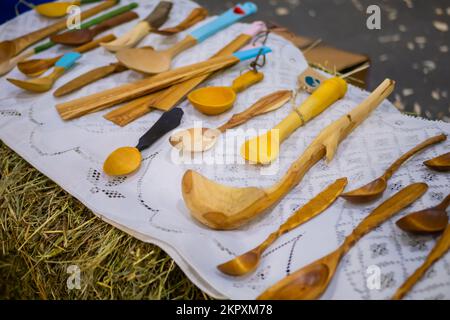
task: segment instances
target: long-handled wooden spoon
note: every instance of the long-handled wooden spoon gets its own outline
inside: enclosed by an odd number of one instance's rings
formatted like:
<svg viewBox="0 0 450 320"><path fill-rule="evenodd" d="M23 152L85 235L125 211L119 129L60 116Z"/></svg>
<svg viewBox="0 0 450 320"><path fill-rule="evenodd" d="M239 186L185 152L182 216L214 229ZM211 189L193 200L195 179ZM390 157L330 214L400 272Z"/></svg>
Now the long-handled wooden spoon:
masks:
<svg viewBox="0 0 450 320"><path fill-rule="evenodd" d="M205 40L219 31L229 26L239 20L251 14L255 13L257 9L256 5L250 2L246 2L245 4L236 6L230 9L212 21L195 30L179 42L168 49L161 51L151 50L153 49L138 48L124 49L117 52L116 56L119 61L130 69L147 74L154 74L163 72L169 70L171 66L172 59L181 52Z"/></svg>
<svg viewBox="0 0 450 320"><path fill-rule="evenodd" d="M107 158L104 163L103 169L106 174L113 176L118 176L130 174L138 169L142 161L141 151L149 147L164 135L174 129L180 124L183 112L180 108L175 108L173 109L162 114L162 115L152 127L140 138L137 147L121 147L112 152Z"/></svg>
<svg viewBox="0 0 450 320"><path fill-rule="evenodd" d="M446 228L449 219L446 210L450 203L450 193L441 203L436 206L412 213L405 216L397 221L396 224L399 228L407 232L423 234L430 233L442 232Z"/></svg>
<svg viewBox="0 0 450 320"><path fill-rule="evenodd" d="M41 4L34 7L34 10L41 15L52 18L56 18L65 16L68 12L67 13L68 8L74 5L78 6L79 5L97 2L101 0L76 0L69 2L53 2Z"/></svg>
<svg viewBox="0 0 450 320"><path fill-rule="evenodd" d="M107 42L102 44L103 47L112 52L135 46L138 43L148 34L153 31L156 30L166 22L168 18L173 5L171 2L165 1L161 1L147 17L141 21L128 32L122 36L115 40L111 42Z"/></svg>
<svg viewBox="0 0 450 320"><path fill-rule="evenodd" d="M18 69L23 73L28 76L34 77L40 75L46 71L50 68L54 66L54 64L63 56L59 54L59 56L51 58L41 59L35 59L23 61L18 64ZM110 40L116 38L112 33L108 35L101 38L90 42L74 49L73 52L84 53L99 47L100 42Z"/></svg>
<svg viewBox="0 0 450 320"><path fill-rule="evenodd" d="M291 97L293 93L289 90L280 90L261 98L247 109L232 116L227 122L215 129L203 128L192 128L181 131L174 134L170 137L169 142L176 148L185 152L202 152L212 148L215 144L219 136L227 130L244 123L254 117L272 111L276 110L285 104Z"/></svg>
<svg viewBox="0 0 450 320"><path fill-rule="evenodd" d="M450 248L450 224L448 224L445 229L441 237L437 241L435 245L428 255L424 262L402 285L395 293L392 298L394 300L399 300L403 298L411 289L422 277L430 267L444 255Z"/></svg>
<svg viewBox="0 0 450 320"><path fill-rule="evenodd" d="M426 161L424 163L427 167L433 170L444 172L446 172L450 171L450 152L446 153Z"/></svg>
<svg viewBox="0 0 450 320"><path fill-rule="evenodd" d="M302 180L307 171L325 156L329 162L333 158L339 144L350 132L366 119L369 115L392 91L394 87L394 81L387 79L357 107L325 128L321 132L294 163L280 180L268 188L249 187L239 188L222 185L208 179L195 171L189 170L185 172L182 181L182 194L186 205L195 219L208 226L215 229L233 229L240 226L259 215L279 201Z"/></svg>
<svg viewBox="0 0 450 320"><path fill-rule="evenodd" d="M430 138L424 141L410 150L404 154L399 158L387 169L383 175L369 183L361 187L351 191L342 194L341 197L353 203L366 203L374 200L378 198L382 195L385 190L387 186L387 181L389 180L396 170L398 170L401 165L410 158L419 152L435 144L446 140L446 134L441 134Z"/></svg>
<svg viewBox="0 0 450 320"><path fill-rule="evenodd" d="M40 29L12 40L7 40L0 42L0 65L18 54L31 45L51 35L52 34L64 29L67 27L67 23L66 19L62 19L54 24ZM109 0L103 2L96 6L81 13L80 18L82 20L92 16L100 12L117 4L119 0Z"/></svg>
<svg viewBox="0 0 450 320"><path fill-rule="evenodd" d="M259 264L263 252L276 240L282 235L294 229L315 217L332 205L345 188L347 184L347 178L342 178L329 185L322 191L303 206L297 210L274 232L269 235L261 244L249 251L229 261L219 265L216 267L223 273L233 276L242 276L255 270Z"/></svg>
<svg viewBox="0 0 450 320"><path fill-rule="evenodd" d="M262 293L257 299L263 300L272 299L300 300L304 299L307 300L319 298L327 288L335 273L342 258L356 243L361 238L403 209L411 204L425 193L428 187L425 183L414 183L404 188L375 208L366 218L361 221L351 234L347 236L339 248L322 258L300 269L286 277Z"/></svg>
<svg viewBox="0 0 450 320"><path fill-rule="evenodd" d="M54 35L50 37L51 41L60 44L71 46L77 46L85 44L91 41L99 34L105 31L138 18L138 14L133 11L126 11L126 12L111 18L99 24L94 27L86 29L75 30ZM111 41L115 39L106 39L102 41L104 42Z"/></svg>
<svg viewBox="0 0 450 320"><path fill-rule="evenodd" d="M72 67L75 62L81 57L81 54L76 52L69 52L60 58L55 64L53 72L47 76L26 81L22 80L8 78L6 79L18 87L28 91L37 92L45 92L51 89L56 80L64 74L68 69Z"/></svg>
<svg viewBox="0 0 450 320"><path fill-rule="evenodd" d="M238 63L238 62L253 58L259 54L263 48L262 54L266 54L272 51L267 47L263 47L237 52L231 55L216 58L171 70L157 75L107 90L85 97L59 104L56 107L61 117L65 120L72 119L88 113L98 111L122 102L125 102L160 90L177 83L183 82L201 75L213 72Z"/></svg>

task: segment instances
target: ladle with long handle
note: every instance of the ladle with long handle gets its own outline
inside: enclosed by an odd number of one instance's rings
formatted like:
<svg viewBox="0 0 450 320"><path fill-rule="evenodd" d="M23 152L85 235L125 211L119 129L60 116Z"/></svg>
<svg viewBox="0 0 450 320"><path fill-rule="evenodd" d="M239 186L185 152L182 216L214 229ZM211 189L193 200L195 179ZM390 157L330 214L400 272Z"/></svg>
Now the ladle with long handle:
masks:
<svg viewBox="0 0 450 320"><path fill-rule="evenodd" d="M78 6L83 4L87 4L102 1L100 0L76 0L69 2L55 2L45 3L35 6L34 10L41 15L51 18L55 18L62 17L68 14L69 7L74 6Z"/></svg>
<svg viewBox="0 0 450 320"><path fill-rule="evenodd" d="M333 158L340 142L354 129L367 118L372 111L391 93L394 87L394 81L386 79L362 102L355 108L323 129L297 160L291 166L281 179L273 185L267 188L249 187L239 188L219 184L192 170L185 171L182 181L182 193L185 204L195 219L213 229L234 229L242 225L260 215L280 200L301 181L306 172L325 156L329 162Z"/></svg>
<svg viewBox="0 0 450 320"><path fill-rule="evenodd" d="M147 74L155 74L170 70L172 59L181 52L203 41L241 19L251 14L255 13L257 9L256 5L250 2L244 4L238 4L210 22L200 27L192 32L179 42L167 49L162 51L158 51L147 48L138 48L124 49L117 52L116 56L120 63L133 70Z"/></svg>
<svg viewBox="0 0 450 320"><path fill-rule="evenodd" d="M424 165L433 170L442 172L446 172L450 171L450 152L446 153L426 161L424 161Z"/></svg>
<svg viewBox="0 0 450 320"><path fill-rule="evenodd" d="M446 134L441 134L427 139L410 150L404 154L393 163L391 165L385 172L382 176L363 186L354 190L344 193L340 196L348 201L354 203L366 203L374 200L378 198L382 195L385 190L387 186L387 182L395 172L399 169L402 164L416 154L431 146L446 140Z"/></svg>
<svg viewBox="0 0 450 320"><path fill-rule="evenodd" d="M378 206L365 218L360 223L336 250L329 254L296 271L275 284L260 295L257 299L264 300L268 299L309 300L319 298L327 288L336 272L338 266L343 257L362 237L411 204L425 193L428 187L425 183L413 183L401 190Z"/></svg>

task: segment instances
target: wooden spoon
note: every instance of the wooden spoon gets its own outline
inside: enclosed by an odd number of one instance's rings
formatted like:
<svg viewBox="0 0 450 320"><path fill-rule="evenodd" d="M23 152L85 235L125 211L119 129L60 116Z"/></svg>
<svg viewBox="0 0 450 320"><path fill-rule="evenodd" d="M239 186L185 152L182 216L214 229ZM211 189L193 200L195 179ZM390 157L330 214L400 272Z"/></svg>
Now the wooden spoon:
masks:
<svg viewBox="0 0 450 320"><path fill-rule="evenodd" d="M41 4L34 7L34 10L41 15L52 18L56 18L65 16L68 12L67 13L68 8L74 5L77 6L83 4L91 3L101 1L99 0L77 0L69 2L53 2Z"/></svg>
<svg viewBox="0 0 450 320"><path fill-rule="evenodd" d="M262 293L257 299L261 300L272 299L300 300L303 299L309 300L319 298L327 288L335 273L342 258L356 243L361 238L403 209L411 204L425 193L428 187L425 183L414 183L404 188L388 199L376 208L364 219L359 224L336 250L322 258L300 269L286 277Z"/></svg>
<svg viewBox="0 0 450 320"><path fill-rule="evenodd" d="M103 169L106 174L113 176L118 176L130 174L138 169L142 161L141 151L149 147L165 134L177 127L180 123L184 112L179 108L175 108L171 110L162 114L162 115L152 127L140 138L137 147L121 147L112 152L107 158L104 163Z"/></svg>
<svg viewBox="0 0 450 320"><path fill-rule="evenodd" d="M93 40L95 36L107 30L128 22L139 17L135 11L128 11L121 14L111 18L99 24L92 28L75 30L54 35L50 37L51 41L60 44L71 46L77 46L85 44ZM107 42L116 39L114 36L114 39L106 39L102 42Z"/></svg>
<svg viewBox="0 0 450 320"><path fill-rule="evenodd" d="M168 49L160 51L142 48L133 48L120 50L116 55L117 59L124 65L133 70L147 74L154 74L163 72L169 70L171 66L172 59L181 52L205 40L219 31L229 26L239 20L257 11L256 5L250 2L248 2L242 5L238 5L230 9L212 21L195 30L179 42Z"/></svg>
<svg viewBox="0 0 450 320"><path fill-rule="evenodd" d="M186 205L195 219L214 229L233 229L242 225L265 211L281 199L299 183L308 170L326 155L328 161L332 160L340 142L355 128L392 92L394 85L392 80L386 79L371 95L358 106L325 128L314 140L303 153L292 165L280 181L267 188L248 187L242 188L231 187L219 184L204 177L195 171L189 170L185 172L182 181L182 194Z"/></svg>
<svg viewBox="0 0 450 320"><path fill-rule="evenodd" d="M280 90L261 98L250 107L242 112L234 115L224 124L215 129L203 128L192 128L181 131L174 134L170 137L169 141L174 147L187 152L202 152L212 148L215 144L219 136L227 130L235 127L258 115L264 114L277 109L284 105L292 96L292 92L289 90Z"/></svg>
<svg viewBox="0 0 450 320"><path fill-rule="evenodd" d="M263 252L276 240L282 235L294 229L315 217L332 205L345 188L347 184L347 178L341 178L331 184L307 203L296 211L274 232L269 235L261 244L249 251L229 261L219 265L217 267L220 271L228 275L235 276L242 276L255 270L259 264Z"/></svg>
<svg viewBox="0 0 450 320"><path fill-rule="evenodd" d="M67 27L66 19L62 19L54 24L22 36L18 38L11 40L7 40L0 42L0 65L6 61L10 59L21 52L26 48L35 43L51 35L52 34L64 29ZM108 1L105 1L94 7L81 13L80 19L82 20L92 16L100 12L117 4L119 0L112 0Z"/></svg>
<svg viewBox="0 0 450 320"><path fill-rule="evenodd" d="M394 300L399 300L403 298L411 289L422 277L431 266L443 256L450 248L450 224L448 224L445 229L444 234L440 237L422 265L409 277L395 293L392 298Z"/></svg>
<svg viewBox="0 0 450 320"><path fill-rule="evenodd" d="M425 161L424 164L425 165L429 168L433 170L439 171L446 172L450 171L450 152L448 152L432 159Z"/></svg>
<svg viewBox="0 0 450 320"><path fill-rule="evenodd" d="M46 71L50 68L54 66L54 64L63 56L59 54L59 56L51 58L43 59L35 59L23 61L18 63L18 69L23 73L28 76L36 76L40 75ZM106 41L116 38L112 33L108 35L101 38L83 45L74 49L73 52L84 53L99 47L100 42Z"/></svg>
<svg viewBox="0 0 450 320"><path fill-rule="evenodd" d="M407 160L419 152L425 149L430 146L435 144L446 140L446 134L442 134L430 138L424 141L410 150L404 154L393 163L385 172L382 176L363 186L354 190L344 193L340 196L353 203L366 203L374 200L378 198L382 195L385 190L387 186L387 182L398 168Z"/></svg>
<svg viewBox="0 0 450 320"><path fill-rule="evenodd" d="M448 221L448 216L446 212L447 207L450 205L450 193L439 205L426 209L409 214L402 218L397 221L396 224L399 228L407 232L423 234L424 233L432 233L441 232L447 227Z"/></svg>
<svg viewBox="0 0 450 320"><path fill-rule="evenodd" d="M47 76L26 81L8 78L7 80L19 87L25 90L35 92L45 92L51 89L56 80L64 74L68 69L72 67L76 60L78 60L81 56L81 54L74 52L67 53L56 62L53 72Z"/></svg>
<svg viewBox="0 0 450 320"><path fill-rule="evenodd" d="M298 127L302 126L311 119L318 115L335 102L343 97L347 90L347 85L346 81L338 77L334 77L324 81L302 104L293 111L272 129L264 134L257 136L246 141L241 147L241 156L253 164L270 164L278 157L280 144L295 131Z"/></svg>

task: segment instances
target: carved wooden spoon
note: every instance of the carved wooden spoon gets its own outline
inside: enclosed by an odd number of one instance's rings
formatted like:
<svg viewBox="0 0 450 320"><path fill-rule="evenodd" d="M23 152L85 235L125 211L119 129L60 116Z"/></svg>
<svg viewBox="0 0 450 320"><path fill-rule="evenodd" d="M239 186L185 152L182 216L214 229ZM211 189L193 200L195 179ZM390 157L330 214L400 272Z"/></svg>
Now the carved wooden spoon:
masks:
<svg viewBox="0 0 450 320"><path fill-rule="evenodd" d="M441 258L450 248L450 224L448 224L443 234L437 241L435 245L427 257L424 263L409 277L395 293L391 299L396 300L402 299L417 282L433 264Z"/></svg>
<svg viewBox="0 0 450 320"><path fill-rule="evenodd" d="M446 212L447 207L450 205L450 193L441 203L436 206L426 209L409 214L402 218L397 221L396 224L399 228L405 231L415 233L432 233L441 232L447 227L448 221L448 216Z"/></svg>
<svg viewBox="0 0 450 320"><path fill-rule="evenodd" d="M363 186L354 190L344 193L340 196L353 203L366 203L374 200L378 198L382 195L385 190L387 186L387 182L398 168L407 160L417 153L432 145L446 140L446 134L442 134L430 138L424 141L410 150L404 154L393 163L385 172L382 176Z"/></svg>
<svg viewBox="0 0 450 320"><path fill-rule="evenodd" d="M333 277L342 258L354 245L358 240L419 198L424 194L428 187L425 183L414 183L404 188L388 199L376 208L363 220L360 223L336 250L322 258L300 269L286 277L268 289L259 296L258 299L287 299L291 300L310 299L316 299L320 297L326 289Z"/></svg>
<svg viewBox="0 0 450 320"><path fill-rule="evenodd" d="M448 153L440 155L440 156L433 158L424 162L424 165L433 170L445 172L450 171L450 152L448 152Z"/></svg>
<svg viewBox="0 0 450 320"><path fill-rule="evenodd" d="M174 134L170 137L169 141L171 145L181 150L188 152L202 152L208 150L214 146L219 136L227 130L244 123L253 117L278 109L282 106L291 98L292 94L291 90L280 90L261 98L247 109L234 115L224 124L215 129L205 128L192 128L181 131Z"/></svg>
<svg viewBox="0 0 450 320"><path fill-rule="evenodd" d="M331 184L307 203L291 215L278 229L278 230L270 234L261 244L249 251L229 261L219 265L217 267L220 271L228 275L235 276L241 276L246 274L255 270L259 264L263 252L277 239L282 235L294 229L315 217L332 205L345 188L347 184L347 178L341 178Z"/></svg>

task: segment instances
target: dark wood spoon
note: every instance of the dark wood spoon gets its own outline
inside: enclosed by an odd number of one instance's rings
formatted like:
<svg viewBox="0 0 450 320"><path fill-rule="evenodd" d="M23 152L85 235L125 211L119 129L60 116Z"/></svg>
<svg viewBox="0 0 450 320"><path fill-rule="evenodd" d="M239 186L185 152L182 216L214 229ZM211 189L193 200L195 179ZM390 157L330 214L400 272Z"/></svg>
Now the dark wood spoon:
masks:
<svg viewBox="0 0 450 320"><path fill-rule="evenodd" d="M450 171L450 152L449 152L439 156L426 161L424 163L427 167L433 170L439 171L446 172Z"/></svg>

